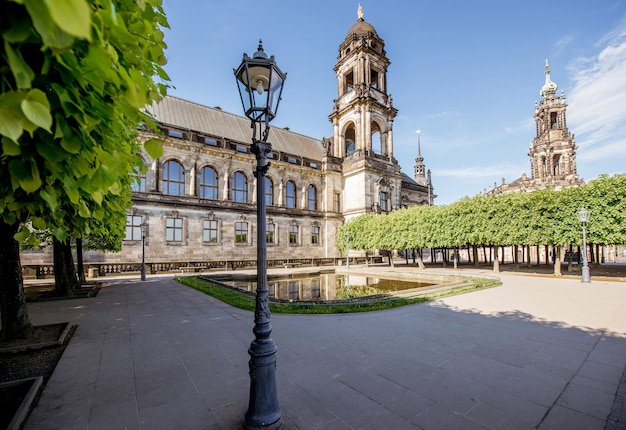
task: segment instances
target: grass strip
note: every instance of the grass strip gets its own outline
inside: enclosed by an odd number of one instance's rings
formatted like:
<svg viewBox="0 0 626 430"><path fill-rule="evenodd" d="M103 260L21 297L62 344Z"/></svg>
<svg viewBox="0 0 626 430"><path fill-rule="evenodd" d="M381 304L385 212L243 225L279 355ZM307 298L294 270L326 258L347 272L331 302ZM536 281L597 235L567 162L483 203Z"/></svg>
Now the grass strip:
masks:
<svg viewBox="0 0 626 430"><path fill-rule="evenodd" d="M496 279L467 277L462 277L465 281L463 284L435 289L409 297L395 297L391 296L368 299L364 298L358 301L338 303L324 303L306 302L270 303L270 311L274 313L295 314L331 314L365 312L377 311L389 309L420 303L445 297L468 293L501 285L500 281ZM223 302L240 309L253 311L255 307L255 295L213 283L195 276L173 278L178 282L209 295Z"/></svg>

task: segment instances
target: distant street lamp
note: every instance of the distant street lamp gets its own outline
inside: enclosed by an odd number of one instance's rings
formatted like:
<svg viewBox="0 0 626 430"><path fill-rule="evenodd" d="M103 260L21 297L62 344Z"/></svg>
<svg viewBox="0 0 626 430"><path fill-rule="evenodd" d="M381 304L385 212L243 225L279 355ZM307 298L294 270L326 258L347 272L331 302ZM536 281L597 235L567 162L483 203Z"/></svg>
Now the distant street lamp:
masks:
<svg viewBox="0 0 626 430"><path fill-rule="evenodd" d="M145 240L147 231L148 223L145 219L140 225L141 229L142 239L142 252L141 273L141 280L144 281L146 280L146 276L145 255Z"/></svg>
<svg viewBox="0 0 626 430"><path fill-rule="evenodd" d="M346 247L346 269L349 269L349 258L348 254L349 250L349 233L347 232L345 233Z"/></svg>
<svg viewBox="0 0 626 430"><path fill-rule="evenodd" d="M578 219L582 226L582 236L583 240L582 245L582 260L583 264L582 269L582 278L581 282L590 282L590 276L587 257L586 240L586 225L589 220L590 212L583 206L579 212L577 213Z"/></svg>
<svg viewBox="0 0 626 430"><path fill-rule="evenodd" d="M272 329L270 324L269 295L267 279L266 210L265 187L265 176L270 164L265 161L273 146L267 140L270 129L269 122L275 117L280 100L286 74L279 69L275 62L274 56L267 58L260 40L258 49L251 58L244 53L241 65L234 71L238 85L240 95L245 114L251 121L253 132L251 151L256 155L257 165L255 170L257 197L257 281L254 325L253 332L256 335L249 348L250 390L249 404L244 424L247 429L278 429L282 424L282 413L278 404L276 385L276 346L270 337Z"/></svg>

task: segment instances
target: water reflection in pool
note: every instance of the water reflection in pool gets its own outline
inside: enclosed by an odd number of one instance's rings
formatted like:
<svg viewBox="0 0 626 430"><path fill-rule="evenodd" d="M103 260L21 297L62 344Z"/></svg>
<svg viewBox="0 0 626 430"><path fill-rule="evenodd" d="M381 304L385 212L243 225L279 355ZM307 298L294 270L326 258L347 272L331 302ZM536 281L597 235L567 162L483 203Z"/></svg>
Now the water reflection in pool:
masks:
<svg viewBox="0 0 626 430"><path fill-rule="evenodd" d="M276 299L294 301L317 301L340 300L384 294L396 291L427 287L433 285L432 283L397 280L351 274L347 275L328 273L299 278L274 278L268 279L269 297ZM248 291L254 291L256 287L256 281L230 281L229 284Z"/></svg>

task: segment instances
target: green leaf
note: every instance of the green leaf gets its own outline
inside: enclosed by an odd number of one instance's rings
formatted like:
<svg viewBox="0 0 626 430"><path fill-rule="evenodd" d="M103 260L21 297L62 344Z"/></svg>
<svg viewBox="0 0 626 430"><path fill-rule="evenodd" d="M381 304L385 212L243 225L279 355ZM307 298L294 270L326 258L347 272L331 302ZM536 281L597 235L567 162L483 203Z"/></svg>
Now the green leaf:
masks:
<svg viewBox="0 0 626 430"><path fill-rule="evenodd" d="M28 193L31 193L35 191L41 187L42 183L41 179L38 177L34 178L32 178L20 180L20 185L22 189Z"/></svg>
<svg viewBox="0 0 626 430"><path fill-rule="evenodd" d="M45 4L40 0L25 0L24 3L31 18L34 26L37 32L40 36L43 42L44 46L47 46L59 49L64 49L70 47L75 41L74 37L64 31L55 24Z"/></svg>
<svg viewBox="0 0 626 430"><path fill-rule="evenodd" d="M23 119L15 114L11 109L4 105L0 104L0 135L5 136L14 141L17 142L23 132Z"/></svg>
<svg viewBox="0 0 626 430"><path fill-rule="evenodd" d="M16 156L21 154L21 150L20 146L10 139L3 136L2 141L3 155L8 156Z"/></svg>
<svg viewBox="0 0 626 430"><path fill-rule="evenodd" d="M27 89L31 87L31 83L35 76L34 72L24 60L19 50L15 51L7 40L4 41L4 46L7 56L8 63L15 80L18 88L23 89Z"/></svg>
<svg viewBox="0 0 626 430"><path fill-rule="evenodd" d="M76 154L79 153L82 146L82 142L77 138L76 137L72 137L67 139L65 138L61 140L61 145L64 150L72 154Z"/></svg>
<svg viewBox="0 0 626 430"><path fill-rule="evenodd" d="M157 159L161 157L163 153L163 148L162 144L163 144L162 140L156 138L152 138L144 142L144 148L149 155L154 159Z"/></svg>
<svg viewBox="0 0 626 430"><path fill-rule="evenodd" d="M50 112L50 106L46 96L41 90L33 88L21 102L21 107L22 111L28 120L40 127L51 133L52 119Z"/></svg>
<svg viewBox="0 0 626 430"><path fill-rule="evenodd" d="M55 213L58 209L59 201L57 198L56 193L54 189L50 189L50 193L46 190L41 190L39 194L46 203L47 203L51 213Z"/></svg>
<svg viewBox="0 0 626 430"><path fill-rule="evenodd" d="M60 150L58 146L51 143L45 142L39 142L36 147L39 154L48 161L55 164L63 160L68 155L64 151Z"/></svg>
<svg viewBox="0 0 626 430"><path fill-rule="evenodd" d="M30 231L26 228L21 228L18 232L13 235L14 239L18 242L22 242L26 240L31 235Z"/></svg>
<svg viewBox="0 0 626 430"><path fill-rule="evenodd" d="M84 39L91 40L91 11L88 3L84 0L43 0L51 16L56 25L66 32L74 36Z"/></svg>

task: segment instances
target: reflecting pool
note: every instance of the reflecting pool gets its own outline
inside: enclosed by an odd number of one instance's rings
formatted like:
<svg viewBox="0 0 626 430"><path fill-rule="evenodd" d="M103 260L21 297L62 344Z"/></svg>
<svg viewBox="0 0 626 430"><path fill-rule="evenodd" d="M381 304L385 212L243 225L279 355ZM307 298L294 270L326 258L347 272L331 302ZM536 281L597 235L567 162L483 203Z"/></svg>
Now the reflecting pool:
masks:
<svg viewBox="0 0 626 430"><path fill-rule="evenodd" d="M268 277L268 283L269 295L271 299L290 301L330 301L343 300L387 294L402 291L429 287L436 284L429 282L422 282L391 279L354 274L319 273L300 277ZM238 288L252 292L256 290L256 277L252 280L239 278L230 280L221 277L221 281Z"/></svg>

